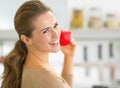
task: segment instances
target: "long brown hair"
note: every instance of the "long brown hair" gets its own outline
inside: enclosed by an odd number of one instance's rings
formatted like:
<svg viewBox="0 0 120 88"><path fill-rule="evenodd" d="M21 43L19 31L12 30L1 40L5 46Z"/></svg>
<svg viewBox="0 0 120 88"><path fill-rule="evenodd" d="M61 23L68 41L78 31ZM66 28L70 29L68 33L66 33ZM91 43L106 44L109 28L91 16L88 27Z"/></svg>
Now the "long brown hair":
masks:
<svg viewBox="0 0 120 88"><path fill-rule="evenodd" d="M28 51L27 50L26 44L20 39L16 42L15 46L11 52L4 58L4 63L3 61L4 66L4 70L2 78L3 78L2 85L1 87L4 88L21 88L21 83L22 75L23 65L25 61L26 57ZM44 4L45 3L38 1L40 0L30 0L32 1L27 1L21 5L19 9L17 11L15 15L14 20L15 29L18 34L19 38L22 35L24 35L28 37L32 37L32 32L34 28L34 25L32 24L33 20L41 14L42 14L48 11L51 11L49 7Z"/></svg>

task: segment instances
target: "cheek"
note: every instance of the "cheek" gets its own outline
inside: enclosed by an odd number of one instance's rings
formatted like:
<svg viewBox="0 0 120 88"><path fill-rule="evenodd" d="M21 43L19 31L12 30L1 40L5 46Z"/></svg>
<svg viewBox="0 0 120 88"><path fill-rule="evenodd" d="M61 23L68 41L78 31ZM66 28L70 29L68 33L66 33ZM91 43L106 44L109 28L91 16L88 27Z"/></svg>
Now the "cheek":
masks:
<svg viewBox="0 0 120 88"><path fill-rule="evenodd" d="M45 39L47 38L38 38L40 39L36 39L33 44L34 44L35 47L40 50L43 49L47 48L45 47L48 46L48 40Z"/></svg>
<svg viewBox="0 0 120 88"><path fill-rule="evenodd" d="M39 42L43 44L48 44L50 41L50 35L48 38L46 35L46 37L39 39Z"/></svg>

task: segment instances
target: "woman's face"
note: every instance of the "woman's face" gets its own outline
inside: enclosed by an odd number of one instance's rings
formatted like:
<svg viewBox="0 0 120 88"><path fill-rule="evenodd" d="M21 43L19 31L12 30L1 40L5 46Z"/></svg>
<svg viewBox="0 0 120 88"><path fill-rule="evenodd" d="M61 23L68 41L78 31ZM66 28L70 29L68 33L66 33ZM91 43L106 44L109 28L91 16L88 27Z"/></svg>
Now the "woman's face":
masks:
<svg viewBox="0 0 120 88"><path fill-rule="evenodd" d="M39 16L33 21L33 26L34 24L35 28L32 33L32 37L30 39L31 43L29 45L32 50L34 50L34 49L41 52L57 52L60 48L59 38L60 36L60 31L58 27L58 24L54 16L51 12L47 12Z"/></svg>

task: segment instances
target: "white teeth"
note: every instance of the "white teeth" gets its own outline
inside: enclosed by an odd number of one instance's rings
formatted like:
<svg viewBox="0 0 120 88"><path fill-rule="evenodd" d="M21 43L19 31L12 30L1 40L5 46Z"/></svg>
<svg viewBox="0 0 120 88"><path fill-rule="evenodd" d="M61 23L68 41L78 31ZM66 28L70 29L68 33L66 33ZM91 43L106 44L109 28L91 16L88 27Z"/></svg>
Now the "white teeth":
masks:
<svg viewBox="0 0 120 88"><path fill-rule="evenodd" d="M55 41L55 42L52 43L58 43L60 41L58 40Z"/></svg>
<svg viewBox="0 0 120 88"><path fill-rule="evenodd" d="M59 42L59 40L57 40L53 42L50 44L54 44Z"/></svg>
<svg viewBox="0 0 120 88"><path fill-rule="evenodd" d="M58 43L60 41L58 40L57 40L52 43Z"/></svg>

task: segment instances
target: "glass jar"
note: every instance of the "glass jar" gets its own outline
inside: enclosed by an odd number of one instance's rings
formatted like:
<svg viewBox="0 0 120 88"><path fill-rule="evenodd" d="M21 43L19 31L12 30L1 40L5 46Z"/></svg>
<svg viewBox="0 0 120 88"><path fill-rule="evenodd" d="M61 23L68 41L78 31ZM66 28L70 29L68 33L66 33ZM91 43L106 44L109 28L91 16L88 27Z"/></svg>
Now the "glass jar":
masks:
<svg viewBox="0 0 120 88"><path fill-rule="evenodd" d="M106 15L105 28L112 29L118 29L119 27L119 22L115 14L108 14Z"/></svg>
<svg viewBox="0 0 120 88"><path fill-rule="evenodd" d="M90 8L90 12L89 17L88 26L89 28L98 29L102 27L102 23L101 14L101 9L99 8L93 7L95 8Z"/></svg>
<svg viewBox="0 0 120 88"><path fill-rule="evenodd" d="M71 26L72 29L78 29L83 27L83 11L80 9L73 9L72 13Z"/></svg>

